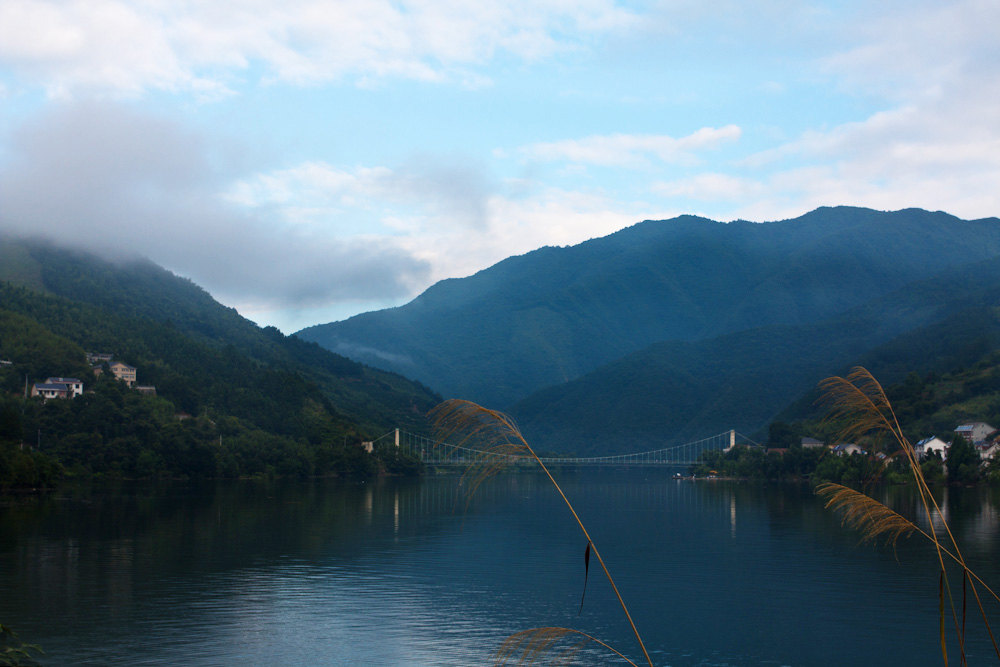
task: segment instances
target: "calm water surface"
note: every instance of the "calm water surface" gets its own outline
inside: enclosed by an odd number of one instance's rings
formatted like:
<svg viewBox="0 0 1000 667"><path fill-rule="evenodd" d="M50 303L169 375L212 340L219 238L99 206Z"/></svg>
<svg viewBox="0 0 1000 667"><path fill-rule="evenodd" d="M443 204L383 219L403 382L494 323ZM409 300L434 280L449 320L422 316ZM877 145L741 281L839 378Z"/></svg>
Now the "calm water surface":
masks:
<svg viewBox="0 0 1000 667"><path fill-rule="evenodd" d="M585 604L579 616L586 544L558 496L541 476L518 472L487 482L467 507L457 477L351 482L180 484L65 490L49 496L0 500L0 620L45 649L44 665L485 665L506 635L537 626L567 626L598 636L637 660L642 657L608 584L593 560ZM937 639L937 581L932 552L915 537L893 550L858 544L858 536L841 528L805 486L671 480L669 470L589 470L556 472L608 563L657 665L827 665L942 664ZM946 499L950 519L976 571L988 581L1000 582L999 498L985 490L951 490ZM988 640L977 632L970 645L971 664L995 662ZM885 497L903 513L915 517L914 501L905 490L891 489ZM620 664L604 653L584 652L577 664Z"/></svg>

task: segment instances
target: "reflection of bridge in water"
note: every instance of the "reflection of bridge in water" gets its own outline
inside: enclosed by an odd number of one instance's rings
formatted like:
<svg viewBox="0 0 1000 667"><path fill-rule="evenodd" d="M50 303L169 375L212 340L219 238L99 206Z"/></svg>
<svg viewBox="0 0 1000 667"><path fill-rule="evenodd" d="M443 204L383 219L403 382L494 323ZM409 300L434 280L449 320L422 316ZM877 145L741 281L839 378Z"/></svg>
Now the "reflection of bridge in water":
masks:
<svg viewBox="0 0 1000 667"><path fill-rule="evenodd" d="M677 445L636 453L589 457L539 456L546 465L634 466L658 465L673 466L691 465L700 462L702 454L707 451L727 451L738 444L758 445L733 429L717 435ZM505 463L529 465L534 460L527 456L500 454L468 446L458 446L401 430L396 428L371 443L373 447L398 447L402 452L417 457L426 464L437 466L458 465L502 459Z"/></svg>

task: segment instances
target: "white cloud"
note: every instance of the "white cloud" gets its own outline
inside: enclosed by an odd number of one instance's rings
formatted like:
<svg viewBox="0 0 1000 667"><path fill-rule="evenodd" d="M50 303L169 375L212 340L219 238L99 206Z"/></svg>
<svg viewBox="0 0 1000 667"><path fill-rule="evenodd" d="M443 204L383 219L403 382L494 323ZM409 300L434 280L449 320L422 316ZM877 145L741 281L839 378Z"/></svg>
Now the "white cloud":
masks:
<svg viewBox="0 0 1000 667"><path fill-rule="evenodd" d="M241 180L230 189L226 196L228 200L250 208L272 211L277 218L300 228L343 235L419 233L433 229L457 230L482 228L485 220L485 207L492 188L484 170L479 164L459 158L443 159L436 156L421 156L391 169L383 166L342 169L324 162L311 162Z"/></svg>
<svg viewBox="0 0 1000 667"><path fill-rule="evenodd" d="M402 246L432 266L433 280L469 275L513 255L526 253L543 246L571 245L611 233L648 216L649 207L643 204L626 202L593 194L548 187L521 194L507 192L494 194L488 201L484 227L475 233L457 234L434 231L401 239Z"/></svg>
<svg viewBox="0 0 1000 667"><path fill-rule="evenodd" d="M651 186L652 191L663 196L672 197L681 197L706 201L734 201L739 202L746 201L760 194L763 190L762 184L751 179L722 173L711 172L666 182L656 183Z"/></svg>
<svg viewBox="0 0 1000 667"><path fill-rule="evenodd" d="M297 0L242 2L233 0L204 3L158 2L138 3L121 0L7 0L0 4L0 64L44 85L52 95L66 95L81 90L136 94L150 89L195 91L200 94L224 94L257 63L265 73L265 78L303 84L329 81L352 75L362 82L387 76L432 81L448 77L480 84L483 76L467 71L503 52L528 61L577 47L591 36L631 25L635 16L608 0L568 3L561 0L525 0L503 3L365 0L340 1Z"/></svg>
<svg viewBox="0 0 1000 667"><path fill-rule="evenodd" d="M297 226L220 196L234 174L214 165L227 162L203 138L170 121L142 114L121 105L91 102L63 106L15 132L8 161L0 167L0 229L18 234L46 236L104 254L143 255L209 288L219 299L236 306L248 303L297 307L328 304L341 300L401 298L425 283L429 267L390 238L335 233ZM285 200L285 205L301 206L300 201Z"/></svg>
<svg viewBox="0 0 1000 667"><path fill-rule="evenodd" d="M532 159L543 161L565 161L605 166L632 167L647 165L651 158L665 163L682 164L692 164L698 161L698 152L714 149L725 143L736 141L741 137L741 129L733 124L718 128L705 127L687 136L677 138L666 135L644 135L624 134L596 135L580 139L537 143L521 148L521 153Z"/></svg>
<svg viewBox="0 0 1000 667"><path fill-rule="evenodd" d="M911 103L926 97L936 98L947 88L967 88L963 81L974 80L983 83L994 80L998 61L996 47L996 25L1000 24L1000 5L990 0L960 0L955 2L875 3L860 12L855 23L847 27L851 46L824 59L825 67L837 76L844 87Z"/></svg>
<svg viewBox="0 0 1000 667"><path fill-rule="evenodd" d="M566 245L610 233L645 216L650 211L647 205L619 202L611 197L542 186L538 183L515 180L496 184L477 167L429 159L396 167L357 167L346 171L327 164L311 163L242 181L230 198L266 213L271 219L296 223L302 201L316 205L308 211L315 216L308 227L318 230L327 220L328 232L375 239L386 239L430 267L430 280L469 275L512 254L524 253L544 245ZM333 229L331 219L354 221L350 226Z"/></svg>
<svg viewBox="0 0 1000 667"><path fill-rule="evenodd" d="M995 121L1000 115L1000 81L993 26L1000 22L1000 4L971 0L962 2L868 5L855 16L855 22L837 27L847 46L822 60L823 72L834 77L841 90L882 99L881 108L858 120L825 127L818 123L794 139L760 151L729 165L712 165L712 170L654 186L659 195L706 202L717 217L765 220L797 215L821 205L851 204L883 209L915 207L946 211L968 219L1000 215L1000 138Z"/></svg>
<svg viewBox="0 0 1000 667"><path fill-rule="evenodd" d="M916 207L947 211L963 217L985 217L1000 214L1000 193L994 185L1000 181L1000 135L996 130L994 118L1000 117L1000 98L971 100L942 94L939 98L922 100L920 104L876 113L864 121L844 124L825 131L812 130L793 141L749 158L743 165L763 183L764 199L794 201L802 211L817 205L843 203L885 209ZM758 203L752 207L761 212L769 210Z"/></svg>

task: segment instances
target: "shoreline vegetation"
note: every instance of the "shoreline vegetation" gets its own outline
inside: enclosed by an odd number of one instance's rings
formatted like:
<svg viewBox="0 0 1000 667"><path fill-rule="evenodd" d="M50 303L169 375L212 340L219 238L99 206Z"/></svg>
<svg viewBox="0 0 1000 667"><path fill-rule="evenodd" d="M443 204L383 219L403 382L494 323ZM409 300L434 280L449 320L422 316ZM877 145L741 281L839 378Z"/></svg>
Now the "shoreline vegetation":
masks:
<svg viewBox="0 0 1000 667"><path fill-rule="evenodd" d="M896 455L880 457L876 454L858 453L840 456L829 450L813 450L795 447L779 452L740 445L727 452L716 451L704 453L702 462L689 468L690 477L697 479L723 479L737 481L756 481L806 483L816 486L828 482L865 486L878 484L901 485L913 484L913 479L905 459ZM950 484L966 486L982 483L1000 485L1000 462L990 462L974 475L968 471L958 472L957 457L953 456L950 468L948 460L932 453L919 464L928 484L932 486Z"/></svg>

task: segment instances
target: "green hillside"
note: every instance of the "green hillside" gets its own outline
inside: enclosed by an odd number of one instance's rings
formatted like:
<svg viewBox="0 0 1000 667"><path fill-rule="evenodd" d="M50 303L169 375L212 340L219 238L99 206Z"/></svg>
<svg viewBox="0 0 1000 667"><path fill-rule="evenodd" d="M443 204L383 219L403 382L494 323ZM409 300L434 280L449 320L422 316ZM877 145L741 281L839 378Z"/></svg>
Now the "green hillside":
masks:
<svg viewBox="0 0 1000 667"><path fill-rule="evenodd" d="M663 342L606 365L574 381L544 389L514 406L511 410L525 434L541 447L582 453L642 451L710 436L731 428L752 435L774 419L788 420L815 414L816 384L829 375L846 373L852 365L863 364L889 383L901 379L911 372L944 371L975 360L991 350L1000 349L1000 312L991 304L1000 303L1000 259L994 259L914 283L836 317L809 325L764 327L693 343Z"/></svg>
<svg viewBox="0 0 1000 667"><path fill-rule="evenodd" d="M306 329L296 335L348 356L417 379L446 394L505 408L541 389L575 379L655 344L692 344L762 327L815 325L918 280L1000 255L1000 220L963 221L947 214L913 210L885 213L865 209L842 207L820 209L794 220L765 223L736 222L725 224L688 216L665 221L646 221L603 238L565 248L546 248L505 260L469 278L442 281L405 306ZM662 377L659 386L671 383Z"/></svg>
<svg viewBox="0 0 1000 667"><path fill-rule="evenodd" d="M440 399L432 392L399 376L364 366L272 329L262 329L216 302L197 286L145 261L113 263L43 243L4 239L0 246L0 258L16 257L17 262L0 264L0 275L9 282L0 283L0 358L12 362L0 368L4 418L0 438L9 447L27 441L77 472L138 476L163 473L188 475L315 474L374 469L378 462L360 453L359 445L397 426L413 429L425 428L424 414ZM156 386L156 396L144 396L104 376L95 380L83 353L106 352L137 368L139 384ZM70 401L23 400L26 381L42 381L49 376L77 376L93 391Z"/></svg>

